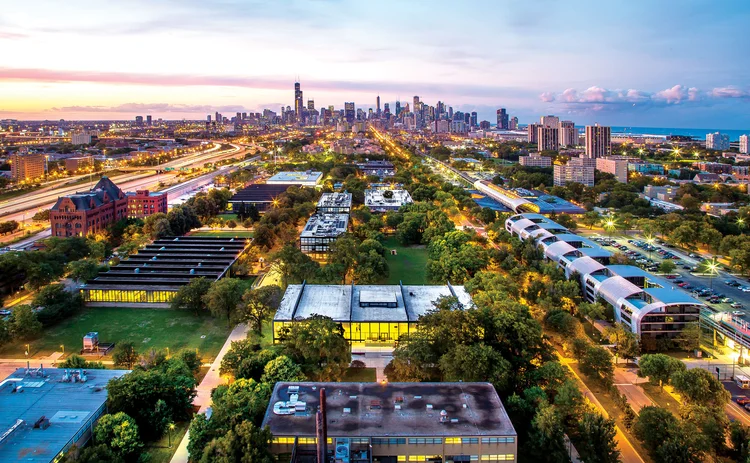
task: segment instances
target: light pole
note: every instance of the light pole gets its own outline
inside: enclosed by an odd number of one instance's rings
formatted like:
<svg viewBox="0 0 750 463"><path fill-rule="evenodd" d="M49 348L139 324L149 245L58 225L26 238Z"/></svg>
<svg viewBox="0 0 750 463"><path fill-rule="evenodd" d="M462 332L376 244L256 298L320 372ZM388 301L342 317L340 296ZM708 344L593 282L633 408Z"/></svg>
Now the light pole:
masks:
<svg viewBox="0 0 750 463"><path fill-rule="evenodd" d="M168 440L169 448L171 448L171 439L172 433L175 428L175 424L171 422L168 425Z"/></svg>
<svg viewBox="0 0 750 463"><path fill-rule="evenodd" d="M709 272L710 284L710 288L712 291L712 285L714 274L717 273L718 275L718 265L715 260L716 259L711 259L713 260L706 264L706 267Z"/></svg>
<svg viewBox="0 0 750 463"><path fill-rule="evenodd" d="M25 344L25 355L27 360L30 353L30 346L29 344Z"/></svg>
<svg viewBox="0 0 750 463"><path fill-rule="evenodd" d="M64 356L65 352L65 348L64 344L61 344L60 346L62 350L62 353Z"/></svg>

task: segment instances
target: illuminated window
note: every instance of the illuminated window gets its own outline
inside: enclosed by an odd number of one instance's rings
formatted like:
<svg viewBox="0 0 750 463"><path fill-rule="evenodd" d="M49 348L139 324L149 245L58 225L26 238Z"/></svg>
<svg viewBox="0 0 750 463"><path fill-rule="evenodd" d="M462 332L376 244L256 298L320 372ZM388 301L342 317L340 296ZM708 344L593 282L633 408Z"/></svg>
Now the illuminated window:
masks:
<svg viewBox="0 0 750 463"><path fill-rule="evenodd" d="M490 455L482 455L482 461L485 462L490 461L488 462L495 461L515 461L515 454L492 454Z"/></svg>
<svg viewBox="0 0 750 463"><path fill-rule="evenodd" d="M294 444L295 438L293 437L275 437L271 440L273 444Z"/></svg>
<svg viewBox="0 0 750 463"><path fill-rule="evenodd" d="M455 437L451 437L449 438L445 438L445 443L448 444L461 444L463 439Z"/></svg>
<svg viewBox="0 0 750 463"><path fill-rule="evenodd" d="M400 456L397 456L397 461L400 462L405 462L406 460L406 456L402 455L398 455Z"/></svg>

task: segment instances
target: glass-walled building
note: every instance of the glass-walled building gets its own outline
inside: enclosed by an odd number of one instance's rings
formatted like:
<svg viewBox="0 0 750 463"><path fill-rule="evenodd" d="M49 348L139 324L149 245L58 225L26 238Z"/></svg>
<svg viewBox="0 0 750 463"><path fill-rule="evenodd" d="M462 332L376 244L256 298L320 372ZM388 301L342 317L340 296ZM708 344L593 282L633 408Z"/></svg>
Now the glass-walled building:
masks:
<svg viewBox="0 0 750 463"><path fill-rule="evenodd" d="M456 297L465 308L472 305L471 297L462 286L443 285L425 286L380 285L289 285L273 320L274 342L278 341L282 328L293 323L303 322L315 314L327 316L340 323L343 328L345 338L353 345L375 344L392 346L416 330L418 318L434 307L434 302L443 297Z"/></svg>
<svg viewBox="0 0 750 463"><path fill-rule="evenodd" d="M186 285L193 279L203 277L211 281L219 279L229 274L232 266L249 244L247 240L240 238L222 238L185 236L157 240L129 258L82 286L81 293L87 306L154 307L167 307L180 288Z"/></svg>
<svg viewBox="0 0 750 463"><path fill-rule="evenodd" d="M494 387L488 383L324 383L302 382L298 383L278 382L275 387L262 426L268 426L273 436L270 449L278 463L301 463L315 461L317 439L315 414L320 407L320 391L324 389L326 398L326 443L330 461L356 463L388 463L413 462L453 463L517 461L517 434Z"/></svg>

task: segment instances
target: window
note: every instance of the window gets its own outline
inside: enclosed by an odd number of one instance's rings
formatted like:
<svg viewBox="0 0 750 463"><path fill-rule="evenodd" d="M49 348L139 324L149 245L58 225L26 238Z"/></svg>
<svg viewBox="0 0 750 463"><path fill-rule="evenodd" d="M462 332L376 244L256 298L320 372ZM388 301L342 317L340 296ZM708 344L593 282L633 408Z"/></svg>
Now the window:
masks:
<svg viewBox="0 0 750 463"><path fill-rule="evenodd" d="M442 444L442 438L409 438L409 444Z"/></svg>
<svg viewBox="0 0 750 463"><path fill-rule="evenodd" d="M372 445L401 445L406 444L406 438L372 438Z"/></svg>
<svg viewBox="0 0 750 463"><path fill-rule="evenodd" d="M317 438L304 438L300 437L299 439L298 437L298 444L317 444Z"/></svg>
<svg viewBox="0 0 750 463"><path fill-rule="evenodd" d="M405 462L406 460L406 456L404 455L401 455L397 456L397 461L400 462Z"/></svg>
<svg viewBox="0 0 750 463"><path fill-rule="evenodd" d="M482 442L483 444L492 443L514 443L516 438L512 437L492 437L490 438L482 438Z"/></svg>
<svg viewBox="0 0 750 463"><path fill-rule="evenodd" d="M448 444L461 444L461 438L453 437L449 437L451 438L445 438L445 443Z"/></svg>
<svg viewBox="0 0 750 463"><path fill-rule="evenodd" d="M294 444L295 438L293 437L275 437L271 440L273 444Z"/></svg>
<svg viewBox="0 0 750 463"><path fill-rule="evenodd" d="M515 455L513 454L495 454L491 455L482 455L482 460L483 462L492 461L515 461Z"/></svg>
<svg viewBox="0 0 750 463"><path fill-rule="evenodd" d="M479 439L477 438L462 438L461 441L462 444L475 444L479 443Z"/></svg>

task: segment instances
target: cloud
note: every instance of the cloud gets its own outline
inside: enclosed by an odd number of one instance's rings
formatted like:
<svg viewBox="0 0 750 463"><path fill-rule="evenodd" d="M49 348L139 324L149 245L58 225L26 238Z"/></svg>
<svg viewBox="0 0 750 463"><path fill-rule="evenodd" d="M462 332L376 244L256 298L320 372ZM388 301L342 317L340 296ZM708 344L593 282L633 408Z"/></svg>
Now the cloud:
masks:
<svg viewBox="0 0 750 463"><path fill-rule="evenodd" d="M49 111L59 112L112 113L144 113L148 112L159 113L208 113L217 111L230 113L235 112L246 112L249 110L242 106L234 105L219 106L203 105L172 104L166 103L152 103L148 104L140 103L126 103L121 105L111 106L76 106L54 107Z"/></svg>
<svg viewBox="0 0 750 463"><path fill-rule="evenodd" d="M600 111L608 108L613 109L628 106L654 107L659 106L667 106L701 102L707 105L711 100L728 99L743 99L750 100L750 92L733 86L715 88L709 91L704 92L695 87L689 87L678 84L655 93L633 89L625 90L612 90L596 86L580 91L570 87L559 94L548 92L540 94L540 100L547 103L554 102L571 111Z"/></svg>
<svg viewBox="0 0 750 463"><path fill-rule="evenodd" d="M249 77L173 74L153 74L63 70L6 68L0 67L0 81L23 81L59 83L68 82L82 82L121 85L137 85L177 87L206 86L251 88L269 90L291 90L292 84L288 77L269 76L265 77ZM524 88L503 87L468 84L408 82L384 81L344 81L322 80L303 80L304 91L353 92L371 92L376 93L389 92L406 94L417 91L421 94L445 95L450 94L465 96L488 97L508 97L522 95L531 97L535 94Z"/></svg>
<svg viewBox="0 0 750 463"><path fill-rule="evenodd" d="M541 94L540 93L540 97L541 101L546 102L554 102L556 98L553 92L545 92Z"/></svg>
<svg viewBox="0 0 750 463"><path fill-rule="evenodd" d="M0 40L6 39L9 40L26 38L28 36L25 34L17 33L4 31L0 31Z"/></svg>

